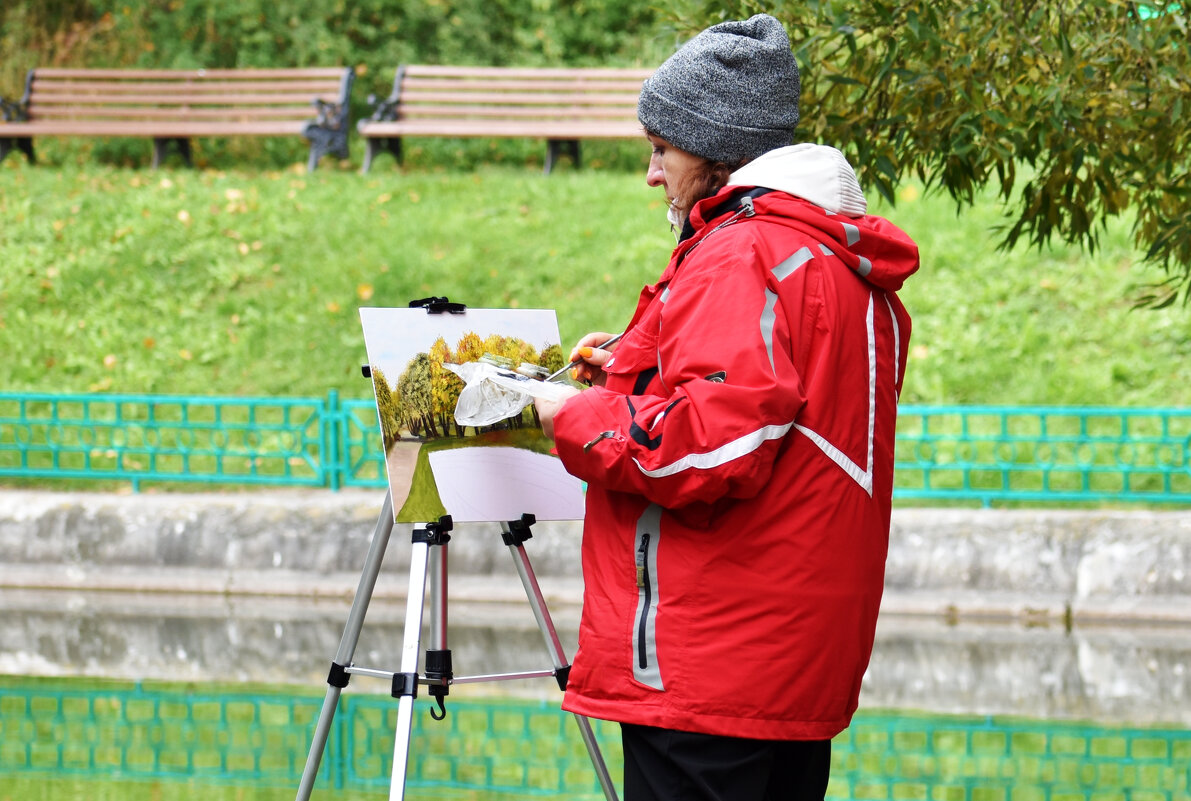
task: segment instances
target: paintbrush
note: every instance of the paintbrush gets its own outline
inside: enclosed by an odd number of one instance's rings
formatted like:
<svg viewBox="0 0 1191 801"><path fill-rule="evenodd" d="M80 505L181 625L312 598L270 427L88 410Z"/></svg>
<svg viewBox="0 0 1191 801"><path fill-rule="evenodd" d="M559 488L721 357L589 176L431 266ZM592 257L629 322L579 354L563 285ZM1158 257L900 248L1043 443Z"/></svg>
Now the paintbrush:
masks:
<svg viewBox="0 0 1191 801"><path fill-rule="evenodd" d="M581 358L577 358L562 368L543 379L545 381L552 381L565 374L572 369L582 364L585 360ZM605 342L598 346L597 349L604 349L616 343L624 334L616 334Z"/></svg>

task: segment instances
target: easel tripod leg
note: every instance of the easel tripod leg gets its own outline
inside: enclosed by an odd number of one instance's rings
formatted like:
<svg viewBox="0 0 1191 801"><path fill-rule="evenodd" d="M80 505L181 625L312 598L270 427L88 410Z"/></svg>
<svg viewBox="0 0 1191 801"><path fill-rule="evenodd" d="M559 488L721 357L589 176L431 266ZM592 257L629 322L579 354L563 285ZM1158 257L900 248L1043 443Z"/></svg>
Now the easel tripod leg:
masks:
<svg viewBox="0 0 1191 801"><path fill-rule="evenodd" d="M391 776L390 801L403 801L406 782L414 702L416 695L421 630L427 580L427 573L431 547L445 547L445 530L449 530L449 524L443 528L436 528L431 525L415 531L412 545L402 654L399 673L393 679L393 695L399 699ZM436 564L436 570L445 570L445 555Z"/></svg>
<svg viewBox="0 0 1191 801"><path fill-rule="evenodd" d="M328 686L297 795L297 801L308 801L312 792L342 689L347 683L349 675L344 671L352 662L362 626L394 524L394 519L391 495L386 493L359 583L328 679Z"/></svg>
<svg viewBox="0 0 1191 801"><path fill-rule="evenodd" d="M550 653L556 674L561 673L560 688L565 690L565 671L569 669L569 664L523 543L529 536L527 523L533 520L524 518L518 523L502 523L502 533L513 560L547 648ZM589 720L575 713L574 716L603 792L608 801L618 801L618 796Z"/></svg>
<svg viewBox="0 0 1191 801"><path fill-rule="evenodd" d="M581 737L587 750L603 792L607 801L618 801L617 793L610 774L604 760L590 722L586 717L572 713L580 730Z"/></svg>

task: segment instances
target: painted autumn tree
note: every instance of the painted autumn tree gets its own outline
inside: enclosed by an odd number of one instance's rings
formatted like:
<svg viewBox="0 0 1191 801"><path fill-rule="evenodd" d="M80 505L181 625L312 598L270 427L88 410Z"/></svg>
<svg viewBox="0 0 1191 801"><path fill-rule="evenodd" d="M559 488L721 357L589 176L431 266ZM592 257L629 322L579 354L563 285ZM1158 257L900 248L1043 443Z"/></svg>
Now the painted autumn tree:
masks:
<svg viewBox="0 0 1191 801"><path fill-rule="evenodd" d="M551 344L542 350L538 358L537 364L546 369L549 373L553 373L562 368L567 363L560 344Z"/></svg>
<svg viewBox="0 0 1191 801"><path fill-rule="evenodd" d="M455 362L445 338L440 336L433 344L429 352L431 371L431 389L433 413L438 420L443 432L449 432L451 425L455 427L456 436L463 436L464 432L454 419L454 410L464 383L457 375L443 367L444 363Z"/></svg>
<svg viewBox="0 0 1191 801"><path fill-rule="evenodd" d="M370 369L377 403L379 422L386 451L400 436L401 424L400 401L394 398L392 388L380 367L371 366Z"/></svg>
<svg viewBox="0 0 1191 801"><path fill-rule="evenodd" d="M835 144L857 165L863 185L874 187L892 203L895 186L910 176L948 192L962 209L988 186L998 190L1008 218L999 233L1001 247L1024 241L1039 247L1055 239L1095 249L1108 218L1130 215L1135 243L1167 276L1137 298L1144 305L1159 306L1191 298L1191 129L1182 113L1191 111L1191 55L1187 3L1142 3L1119 0L810 0L763 2L754 0L676 0L668 4L671 19L686 37L712 23L765 11L784 21L802 74L801 122L796 139Z"/></svg>
<svg viewBox="0 0 1191 801"><path fill-rule="evenodd" d="M431 390L431 369L429 355L419 352L409 363L398 380L397 388L401 401L402 416L407 429L416 436L426 435L432 437L440 437L433 412L433 402Z"/></svg>
<svg viewBox="0 0 1191 801"><path fill-rule="evenodd" d="M454 363L462 363L479 360L482 356L484 352L483 340L478 335L473 332L466 332L457 344L453 358Z"/></svg>

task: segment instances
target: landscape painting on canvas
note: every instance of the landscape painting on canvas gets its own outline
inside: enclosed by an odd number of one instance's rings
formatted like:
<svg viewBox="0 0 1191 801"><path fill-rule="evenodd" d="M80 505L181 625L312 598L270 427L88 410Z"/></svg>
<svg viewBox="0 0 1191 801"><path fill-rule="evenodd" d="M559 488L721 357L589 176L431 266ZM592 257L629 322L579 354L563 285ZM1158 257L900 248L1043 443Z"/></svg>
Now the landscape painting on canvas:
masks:
<svg viewBox="0 0 1191 801"><path fill-rule="evenodd" d="M513 521L528 513L540 520L581 519L583 512L582 483L565 472L559 459L552 453L552 442L541 433L532 402L487 426L462 425L455 412L466 383L455 371L472 362L495 366L507 375L535 381L565 365L553 310L468 309L462 313L430 313L424 308L360 308L360 312L384 448L387 474L397 522L430 523L449 513L454 521Z"/></svg>

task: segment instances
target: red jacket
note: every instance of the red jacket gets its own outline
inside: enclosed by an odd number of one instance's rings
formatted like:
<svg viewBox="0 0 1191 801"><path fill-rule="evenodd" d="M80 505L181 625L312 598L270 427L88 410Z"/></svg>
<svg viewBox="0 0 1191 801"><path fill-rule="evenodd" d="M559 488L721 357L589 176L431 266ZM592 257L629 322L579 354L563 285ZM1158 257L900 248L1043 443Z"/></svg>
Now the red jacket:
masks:
<svg viewBox="0 0 1191 801"><path fill-rule="evenodd" d="M584 716L719 735L771 739L827 739L850 723L871 651L882 588L890 518L896 407L905 367L911 321L894 293L918 265L917 247L902 231L881 218L836 216L805 200L774 190L740 206L741 187L729 187L691 212L694 233L679 245L659 282L643 290L637 310L606 369L608 384L585 391L568 402L554 420L558 452L567 470L589 483L582 551L585 590L579 642L563 706Z"/></svg>

